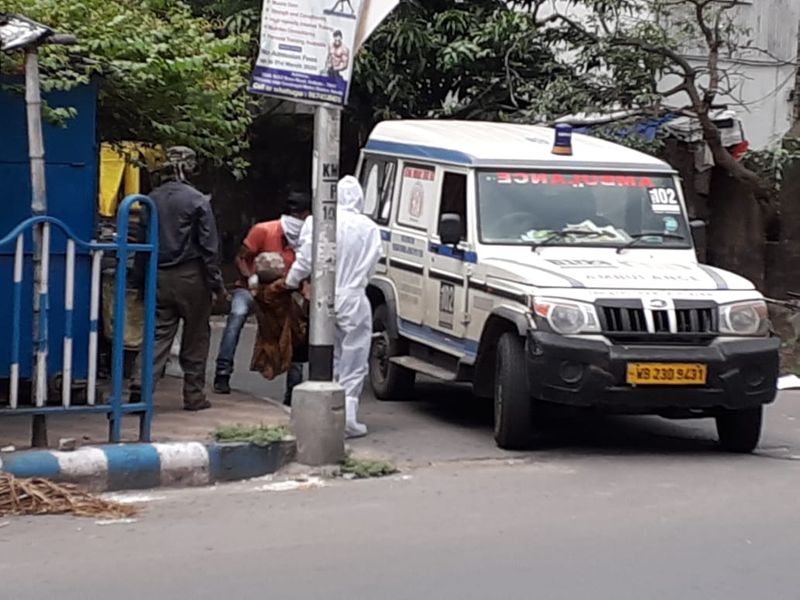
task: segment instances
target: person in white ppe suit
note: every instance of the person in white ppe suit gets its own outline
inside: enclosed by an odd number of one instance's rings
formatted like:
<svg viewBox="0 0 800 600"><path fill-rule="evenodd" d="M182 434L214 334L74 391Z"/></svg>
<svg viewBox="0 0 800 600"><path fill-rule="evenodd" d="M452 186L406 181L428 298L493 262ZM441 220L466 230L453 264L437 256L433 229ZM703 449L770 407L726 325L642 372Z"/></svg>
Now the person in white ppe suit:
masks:
<svg viewBox="0 0 800 600"><path fill-rule="evenodd" d="M337 231L336 302L336 335L334 353L334 373L346 394L346 436L351 437L361 437L367 434L366 426L358 422L357 415L360 397L368 370L372 331L372 311L366 292L367 285L382 255L380 231L374 222L363 214L364 197L361 185L355 177L347 176L339 181L337 188L338 213ZM312 259L313 217L308 217L300 234L300 243L295 262L286 277L286 288L295 289L311 275Z"/></svg>

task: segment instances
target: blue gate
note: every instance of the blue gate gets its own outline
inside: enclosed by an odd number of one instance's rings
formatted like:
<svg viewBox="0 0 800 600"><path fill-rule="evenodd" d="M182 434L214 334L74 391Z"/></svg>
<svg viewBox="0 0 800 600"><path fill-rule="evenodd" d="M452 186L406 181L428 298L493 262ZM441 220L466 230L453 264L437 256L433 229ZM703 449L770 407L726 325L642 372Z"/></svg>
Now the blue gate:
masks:
<svg viewBox="0 0 800 600"><path fill-rule="evenodd" d="M9 388L7 405L0 405L0 416L32 416L34 421L56 413L90 413L105 414L109 420L109 442L120 442L123 415L138 415L140 420L139 440L149 442L153 412L153 371L158 251L158 217L152 199L137 194L126 198L120 205L117 216L116 242L108 243L81 240L61 219L44 215L25 219L0 241L0 250L14 248L13 285L13 317L10 343ZM141 348L142 378L141 399L135 403L124 403L124 346L128 284L128 262L133 252L147 254L144 293L144 328ZM98 401L97 387L98 343L101 294L101 263L104 255L112 255L116 261L112 350L112 384L109 398ZM84 316L84 311L76 311L75 301L76 285L89 285L87 374L85 404L78 405L73 400L73 367L76 357L73 346L74 319ZM54 232L66 239L63 311L63 326L56 329L63 334L63 339L49 339L52 328L50 309L51 237ZM135 203L148 212L146 239L142 242L129 242L130 212ZM62 352L59 399L48 393L54 373L48 373L48 355L53 343L58 343ZM76 281L76 250L88 253L91 262L90 281ZM21 394L21 366L30 358L21 351L23 347L32 349L29 394ZM33 310L31 315L23 293L27 289L33 293ZM35 244L38 250L32 260L26 260L26 250ZM31 331L23 331L23 323L32 323Z"/></svg>

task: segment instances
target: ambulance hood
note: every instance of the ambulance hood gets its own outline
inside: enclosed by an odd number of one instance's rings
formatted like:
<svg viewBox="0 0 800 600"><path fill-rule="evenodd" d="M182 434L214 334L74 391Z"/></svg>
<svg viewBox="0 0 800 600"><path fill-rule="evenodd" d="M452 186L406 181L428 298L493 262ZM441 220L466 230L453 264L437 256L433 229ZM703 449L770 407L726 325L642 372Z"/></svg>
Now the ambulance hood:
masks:
<svg viewBox="0 0 800 600"><path fill-rule="evenodd" d="M599 252L582 257L541 254L527 250L524 256L516 252L514 257L481 258L480 263L488 266L487 277L538 287L565 288L660 290L754 290L753 284L740 276L718 269L693 262L674 262L653 261L647 256L638 257L622 254Z"/></svg>

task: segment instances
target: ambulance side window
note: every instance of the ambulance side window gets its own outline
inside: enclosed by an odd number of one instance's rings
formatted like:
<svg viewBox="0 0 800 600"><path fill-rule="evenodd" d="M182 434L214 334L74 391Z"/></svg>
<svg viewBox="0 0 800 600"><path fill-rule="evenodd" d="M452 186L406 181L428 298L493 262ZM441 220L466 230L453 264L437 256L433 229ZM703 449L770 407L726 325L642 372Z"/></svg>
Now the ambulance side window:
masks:
<svg viewBox="0 0 800 600"><path fill-rule="evenodd" d="M388 224L390 218L396 178L397 166L396 161L386 161L384 169L383 179L381 184L379 200L379 211L377 221L380 224L384 225Z"/></svg>
<svg viewBox="0 0 800 600"><path fill-rule="evenodd" d="M462 226L461 241L467 241L467 178L464 174L445 172L442 185L441 200L439 217L446 213L452 213L460 215Z"/></svg>
<svg viewBox="0 0 800 600"><path fill-rule="evenodd" d="M396 169L396 161L377 157L366 157L363 164L360 175L360 180L364 193L365 200L363 213L381 224L387 224L390 216Z"/></svg>

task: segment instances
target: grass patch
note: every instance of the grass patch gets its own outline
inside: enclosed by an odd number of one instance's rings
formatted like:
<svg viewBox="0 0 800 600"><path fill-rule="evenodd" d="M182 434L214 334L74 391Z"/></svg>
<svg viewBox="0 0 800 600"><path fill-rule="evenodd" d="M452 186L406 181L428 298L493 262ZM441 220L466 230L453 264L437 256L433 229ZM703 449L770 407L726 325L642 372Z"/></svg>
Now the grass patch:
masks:
<svg viewBox="0 0 800 600"><path fill-rule="evenodd" d="M392 464L385 461L375 461L358 459L348 456L341 466L341 473L344 477L348 475L355 479L379 478L395 474L399 470Z"/></svg>
<svg viewBox="0 0 800 600"><path fill-rule="evenodd" d="M260 445L265 445L281 441L290 435L290 431L286 426L260 425L255 426L251 425L238 425L220 426L212 434L215 441L233 443L233 442L246 443L252 443Z"/></svg>

